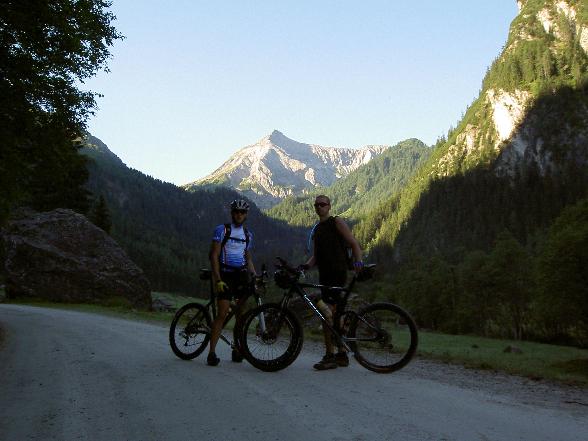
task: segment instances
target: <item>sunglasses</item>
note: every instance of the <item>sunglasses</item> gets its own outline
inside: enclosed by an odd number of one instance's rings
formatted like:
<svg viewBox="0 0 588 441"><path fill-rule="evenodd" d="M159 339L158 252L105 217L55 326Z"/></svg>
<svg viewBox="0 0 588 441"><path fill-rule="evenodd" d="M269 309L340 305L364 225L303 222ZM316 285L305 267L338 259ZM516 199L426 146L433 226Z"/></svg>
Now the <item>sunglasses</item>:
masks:
<svg viewBox="0 0 588 441"><path fill-rule="evenodd" d="M315 208L329 206L330 204L328 203L320 202L318 203L314 203L314 206Z"/></svg>
<svg viewBox="0 0 588 441"><path fill-rule="evenodd" d="M238 209L236 210L232 210L233 213L238 214L247 214L247 210L242 210Z"/></svg>

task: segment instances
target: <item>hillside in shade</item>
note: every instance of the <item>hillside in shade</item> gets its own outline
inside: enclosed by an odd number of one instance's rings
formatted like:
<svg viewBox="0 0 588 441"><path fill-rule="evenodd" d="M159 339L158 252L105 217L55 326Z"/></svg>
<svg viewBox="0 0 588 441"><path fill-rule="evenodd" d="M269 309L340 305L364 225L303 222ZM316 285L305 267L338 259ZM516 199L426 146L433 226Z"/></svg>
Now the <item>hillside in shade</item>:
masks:
<svg viewBox="0 0 588 441"><path fill-rule="evenodd" d="M436 144L429 158L401 190L384 201L354 226L354 232L383 271L378 296L401 303L413 313L421 326L442 331L545 341L588 346L588 246L588 28L588 4L584 1L527 0L518 2L519 14L512 22L506 43L501 53L492 63L483 81L479 96L470 106L458 126Z"/></svg>
<svg viewBox="0 0 588 441"><path fill-rule="evenodd" d="M437 145L425 166L421 168L406 188L386 202L387 206L365 221L377 226L364 236L372 249L381 251L383 256L390 254L389 248L394 246L394 259L401 262L409 253L450 254L462 249L489 248L500 231L507 228L523 242L531 241L538 230L548 226L563 208L586 194L588 146L588 109L586 97L586 82L588 78L588 21L585 2L528 0L519 3L520 11L511 26L507 42L501 54L492 64L482 84L480 95L469 108L456 129Z"/></svg>
<svg viewBox="0 0 588 441"><path fill-rule="evenodd" d="M90 160L88 165L90 174L88 188L96 197L103 196L110 212L112 223L112 235L132 258L145 272L155 290L179 291L207 296L199 291L198 268L209 267L208 252L214 227L219 224L231 221L228 205L232 200L243 197L233 190L219 187L188 192L174 185L151 177L128 167L97 138L90 135L82 151ZM305 240L305 232L267 217L253 203L247 224L255 234L254 255L258 267L263 262L271 263L277 255L292 259L300 253Z"/></svg>

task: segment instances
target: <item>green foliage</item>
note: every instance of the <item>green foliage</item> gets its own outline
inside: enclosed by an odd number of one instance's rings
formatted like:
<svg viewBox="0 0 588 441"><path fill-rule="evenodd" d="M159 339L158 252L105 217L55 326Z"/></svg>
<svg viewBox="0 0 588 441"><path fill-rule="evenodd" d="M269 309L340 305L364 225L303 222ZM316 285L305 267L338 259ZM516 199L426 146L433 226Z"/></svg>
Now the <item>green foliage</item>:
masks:
<svg viewBox="0 0 588 441"><path fill-rule="evenodd" d="M489 336L493 334L494 320L498 315L499 307L494 288L494 279L497 273L488 254L478 250L467 254L459 266L459 276L461 291L461 297L458 310L459 318L465 329L478 335Z"/></svg>
<svg viewBox="0 0 588 441"><path fill-rule="evenodd" d="M540 343L487 338L468 335L450 335L423 331L419 331L419 343L418 354L425 357L437 359L446 362L459 363L469 368L505 371L509 373L526 376L535 379L549 379L584 385L588 384L588 372L586 368L588 361L588 350ZM505 353L504 349L508 346L514 346L521 349L522 353Z"/></svg>
<svg viewBox="0 0 588 441"><path fill-rule="evenodd" d="M402 271L400 271L394 285L394 291L398 293L398 302L410 310L420 325L427 329L432 329L456 332L460 330L454 327L454 310L457 297L457 288L454 268L441 258L424 259L420 257L414 257L403 265Z"/></svg>
<svg viewBox="0 0 588 441"><path fill-rule="evenodd" d="M540 322L545 328L544 332L552 336L571 339L578 342L584 346L588 346L588 199L585 199L570 207L566 208L553 224L549 231L538 258L537 273L539 286L537 304Z"/></svg>
<svg viewBox="0 0 588 441"><path fill-rule="evenodd" d="M502 56L495 61L484 81L483 89L498 88L509 91L520 90L532 91L535 96L558 87L578 85L586 75L588 67L588 58L580 44L579 25L588 25L587 7L584 1L568 1L578 13L575 24L551 2L543 0L529 0L512 24L509 39ZM556 26L547 32L538 18L538 13L542 10L546 10Z"/></svg>
<svg viewBox="0 0 588 441"><path fill-rule="evenodd" d="M480 250L469 251L462 259L459 254L443 257L437 255L427 258L415 255L408 257L395 270L393 279L381 285L391 284L393 289L377 288L386 295L377 298L398 302L410 310L421 327L452 333L472 333L489 337L528 339L577 345L581 347L588 347L588 205L588 199L584 199L565 209L548 230L547 234L541 236L534 246L526 248L507 230L502 231L487 252Z"/></svg>
<svg viewBox="0 0 588 441"><path fill-rule="evenodd" d="M104 197L101 194L99 198L95 203L89 217L92 222L97 226L106 232L110 234L111 229L112 225L110 213Z"/></svg>
<svg viewBox="0 0 588 441"><path fill-rule="evenodd" d="M495 297L494 299L500 308L497 320L502 329L510 329L510 336L515 339L522 339L524 327L528 320L529 306L532 294L531 259L519 242L507 230L499 234L494 248L489 258L489 264L493 272L492 285Z"/></svg>
<svg viewBox="0 0 588 441"><path fill-rule="evenodd" d="M87 119L95 106L94 92L80 90L77 85L105 67L111 45L121 37L111 24L115 17L108 10L110 2L94 0L75 2L71 0L53 0L38 2L7 1L3 3L0 13L0 99L0 137L2 144L0 151L0 223L6 219L11 207L25 204L41 210L59 207L68 207L84 212L87 208L87 195L82 187L87 175L83 158L78 155L78 146L73 140L82 134Z"/></svg>

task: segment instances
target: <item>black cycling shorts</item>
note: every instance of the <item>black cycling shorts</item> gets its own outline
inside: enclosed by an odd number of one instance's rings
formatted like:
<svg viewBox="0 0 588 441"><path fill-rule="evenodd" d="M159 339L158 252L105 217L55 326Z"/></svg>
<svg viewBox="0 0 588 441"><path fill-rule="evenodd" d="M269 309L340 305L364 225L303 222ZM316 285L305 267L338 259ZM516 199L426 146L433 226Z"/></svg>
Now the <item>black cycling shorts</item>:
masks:
<svg viewBox="0 0 588 441"><path fill-rule="evenodd" d="M321 271L319 268L319 284L324 285L338 287L344 287L347 279L347 270L339 271ZM323 288L321 291L321 297L324 302L333 305L339 304L342 300L342 295L341 291L336 291Z"/></svg>
<svg viewBox="0 0 588 441"><path fill-rule="evenodd" d="M217 298L223 300L232 300L233 298L237 300L249 295L249 273L246 269L241 271L235 271L231 272L227 271L221 271L220 275L222 281L228 285L228 290L222 293L217 293Z"/></svg>

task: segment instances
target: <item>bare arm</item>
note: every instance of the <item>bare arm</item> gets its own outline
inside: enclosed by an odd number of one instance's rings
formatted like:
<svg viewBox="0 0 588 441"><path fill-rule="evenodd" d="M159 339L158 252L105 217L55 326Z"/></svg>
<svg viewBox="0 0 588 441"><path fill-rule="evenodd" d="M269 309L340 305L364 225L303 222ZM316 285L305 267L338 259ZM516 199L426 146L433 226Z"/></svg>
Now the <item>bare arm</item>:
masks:
<svg viewBox="0 0 588 441"><path fill-rule="evenodd" d="M316 257L315 259L316 252L316 248L315 250L316 245L314 241L313 242L313 253L311 257L303 264L307 266L307 269L309 269L315 266L316 264Z"/></svg>
<svg viewBox="0 0 588 441"><path fill-rule="evenodd" d="M252 256L250 252L251 251L246 250L245 253L245 255L247 267L250 273L255 274L257 274L255 270L255 269Z"/></svg>
<svg viewBox="0 0 588 441"><path fill-rule="evenodd" d="M209 259L211 264L212 272L212 276L214 284L221 280L220 275L220 261L221 243L214 241L212 242L209 254Z"/></svg>
<svg viewBox="0 0 588 441"><path fill-rule="evenodd" d="M345 222L341 218L337 217L335 219L337 229L344 239L352 249L353 257L355 262L362 262L362 252L358 242L353 235L351 231Z"/></svg>

